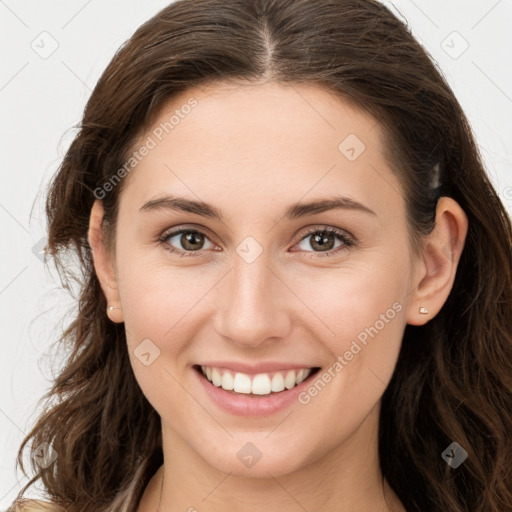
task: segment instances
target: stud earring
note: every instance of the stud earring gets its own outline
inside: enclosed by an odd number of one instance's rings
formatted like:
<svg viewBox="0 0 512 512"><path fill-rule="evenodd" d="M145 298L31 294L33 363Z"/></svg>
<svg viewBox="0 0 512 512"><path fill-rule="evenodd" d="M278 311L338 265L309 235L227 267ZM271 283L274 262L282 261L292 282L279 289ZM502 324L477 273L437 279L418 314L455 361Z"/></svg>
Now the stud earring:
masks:
<svg viewBox="0 0 512 512"><path fill-rule="evenodd" d="M420 307L419 311L421 315L422 314L428 314L428 310L424 307Z"/></svg>
<svg viewBox="0 0 512 512"><path fill-rule="evenodd" d="M115 309L118 309L114 306L108 306L106 309L107 314Z"/></svg>

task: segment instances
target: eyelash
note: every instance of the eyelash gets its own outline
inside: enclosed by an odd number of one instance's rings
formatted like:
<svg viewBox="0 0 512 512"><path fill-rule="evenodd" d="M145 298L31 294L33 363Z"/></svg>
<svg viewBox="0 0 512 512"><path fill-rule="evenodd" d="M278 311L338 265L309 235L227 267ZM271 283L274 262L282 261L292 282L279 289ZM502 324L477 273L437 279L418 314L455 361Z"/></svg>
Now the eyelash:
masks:
<svg viewBox="0 0 512 512"><path fill-rule="evenodd" d="M305 232L298 243L310 236L316 234L334 234L339 240L343 242L343 245L325 252L305 251L307 253L315 254L322 257L329 256L344 250L347 250L356 244L354 239L338 229L330 227L326 227L322 228L316 228ZM180 257L190 257L200 255L203 250L191 251L184 251L176 249L166 242L170 239L177 235L185 233L190 233L203 236L209 240L208 236L204 233L196 229L179 227L179 229L169 232L164 232L158 239L165 249L172 253L180 255Z"/></svg>

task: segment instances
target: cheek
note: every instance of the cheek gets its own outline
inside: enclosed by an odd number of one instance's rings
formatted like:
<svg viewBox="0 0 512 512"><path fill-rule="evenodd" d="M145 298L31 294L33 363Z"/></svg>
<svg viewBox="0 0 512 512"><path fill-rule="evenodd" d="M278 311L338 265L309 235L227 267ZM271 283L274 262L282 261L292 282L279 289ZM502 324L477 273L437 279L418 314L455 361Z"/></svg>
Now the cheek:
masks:
<svg viewBox="0 0 512 512"><path fill-rule="evenodd" d="M314 426L322 431L322 439L326 449L337 440L348 437L361 423L380 400L393 374L398 357L405 326L404 309L399 300L393 301L390 295L371 289L363 299L354 300L338 299L337 307L332 306L329 325L336 335L323 334L322 339L332 355L331 363L319 373L299 399L308 412L309 418L320 418L328 416L321 426Z"/></svg>
<svg viewBox="0 0 512 512"><path fill-rule="evenodd" d="M206 293L215 283L215 276L199 270L185 267L179 268L164 262L145 261L143 255L136 259L132 259L133 267L128 259L124 260L119 266L119 273L121 277L119 291L121 298L126 329L140 337L153 337L162 341L177 337L175 331L182 323L186 324L193 315L190 315ZM196 278L199 273L201 278Z"/></svg>
<svg viewBox="0 0 512 512"><path fill-rule="evenodd" d="M320 324L312 315L311 325L316 322L315 335L329 351L332 364L337 363L323 381L333 390L331 398L342 402L351 410L368 408L379 399L392 376L399 353L405 325L405 308L403 304L403 280L408 276L395 270L393 275L381 267L375 265L365 268L336 270L315 281L315 287L303 287L300 293L308 298L307 304L321 321Z"/></svg>
<svg viewBox="0 0 512 512"><path fill-rule="evenodd" d="M303 297L305 302L312 314L308 315L311 326L316 320L324 329L314 331L337 353L346 348L346 342L355 338L366 329L377 323L377 329L389 331L389 323L400 323L399 317L400 303L403 298L403 282L405 275L400 276L395 269L395 275L374 263L367 265L351 266L351 268L323 269L310 279L298 278L294 289L299 297Z"/></svg>
<svg viewBox="0 0 512 512"><path fill-rule="evenodd" d="M186 315L186 311L182 311L177 304L175 312L168 301L168 309L164 311L158 307L158 302L154 303L151 297L146 296L139 300L135 299L125 321L125 327L128 351L131 365L136 379L144 395L159 414L165 416L165 411L171 411L182 410L187 404L187 394L183 392L183 383L186 382L189 361L183 357L187 355L187 347L189 338L187 323L181 319Z"/></svg>
<svg viewBox="0 0 512 512"><path fill-rule="evenodd" d="M183 370L189 361L182 359L190 336L187 335L194 310L194 305L198 303L204 293L202 284L198 283L194 286L190 286L190 278L185 279L185 274L175 270L171 273L168 267L145 265L139 260L136 271L130 272L128 262L118 270L124 271L124 277L121 281L122 285L119 290L122 302L128 352L133 370L140 387L152 405L159 411L159 403L162 399L172 402L174 407L178 407L183 396L177 383L183 381L183 373L175 373Z"/></svg>

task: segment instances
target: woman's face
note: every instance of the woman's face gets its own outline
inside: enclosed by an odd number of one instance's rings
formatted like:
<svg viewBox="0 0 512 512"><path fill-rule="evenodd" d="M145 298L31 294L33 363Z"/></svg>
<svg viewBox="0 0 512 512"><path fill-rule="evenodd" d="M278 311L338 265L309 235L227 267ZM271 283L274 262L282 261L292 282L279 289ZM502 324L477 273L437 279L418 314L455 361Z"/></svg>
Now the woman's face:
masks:
<svg viewBox="0 0 512 512"><path fill-rule="evenodd" d="M286 86L269 83L264 85L218 85L187 91L170 103L135 148L137 165L129 173L120 200L115 258L116 283L133 371L144 394L162 418L165 445L177 453L179 445L194 458L233 475L275 476L297 470L348 447L375 441L380 399L394 371L404 331L415 277L409 250L404 200L399 183L384 158L380 126L375 119L315 86ZM296 388L263 396L223 390L208 382L195 368L204 365L246 374L267 373L270 382L278 369L285 380L290 368L322 368ZM160 200L165 197L209 205L189 212ZM326 200L340 201L340 208L298 207ZM266 376L258 378L261 388L249 379L249 388L265 392ZM236 384L245 385L248 378L241 376Z"/></svg>

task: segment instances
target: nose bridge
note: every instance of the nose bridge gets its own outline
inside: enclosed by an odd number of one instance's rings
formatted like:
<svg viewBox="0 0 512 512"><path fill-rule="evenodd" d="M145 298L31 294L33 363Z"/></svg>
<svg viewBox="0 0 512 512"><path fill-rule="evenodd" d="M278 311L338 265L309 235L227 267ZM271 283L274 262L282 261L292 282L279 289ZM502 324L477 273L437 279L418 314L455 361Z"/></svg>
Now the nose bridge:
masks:
<svg viewBox="0 0 512 512"><path fill-rule="evenodd" d="M289 319L285 309L279 305L285 288L270 268L271 263L266 253L262 250L259 255L255 256L255 246L251 246L250 240L247 245L241 244L237 249L237 253L241 250L242 254L234 254L232 270L220 286L215 321L217 332L222 335L241 345L256 346L271 338L285 337L289 325ZM251 253L251 257L246 256Z"/></svg>

